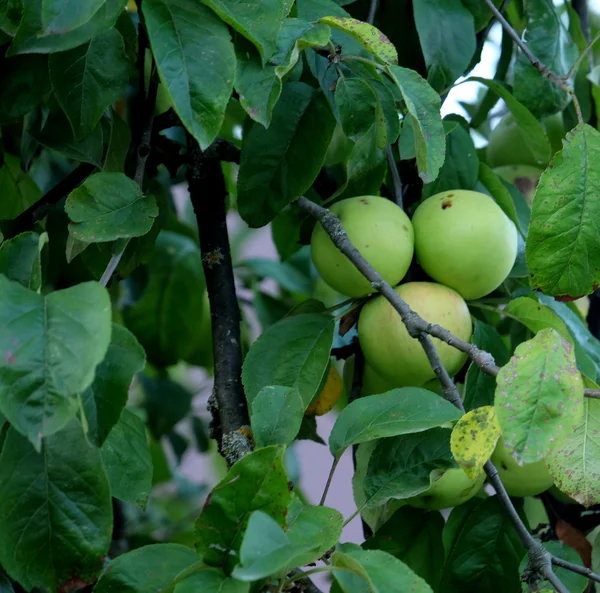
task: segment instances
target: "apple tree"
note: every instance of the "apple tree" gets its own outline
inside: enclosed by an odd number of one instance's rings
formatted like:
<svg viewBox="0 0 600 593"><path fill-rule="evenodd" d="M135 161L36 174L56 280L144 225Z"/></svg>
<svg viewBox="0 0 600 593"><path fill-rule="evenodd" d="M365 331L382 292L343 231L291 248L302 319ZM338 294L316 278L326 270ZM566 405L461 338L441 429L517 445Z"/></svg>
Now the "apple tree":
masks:
<svg viewBox="0 0 600 593"><path fill-rule="evenodd" d="M447 593L545 591L584 593L600 583L600 298L600 132L600 69L594 65L598 18L583 0L0 0L0 592L220 593ZM356 511L344 517L329 489L344 454L353 460L352 493ZM217 486L206 487L207 475L186 479L181 466L188 456L209 451L217 461ZM328 476L297 468L297 441L314 440L331 469ZM207 409L199 409L189 380L200 375L210 386ZM447 101L465 83L477 92L451 110ZM249 257L248 240L272 247L273 257ZM361 522L364 538L351 542L342 529L353 520ZM326 483L319 501L305 496L301 483ZM492 68L489 78L476 75L479 64Z"/></svg>

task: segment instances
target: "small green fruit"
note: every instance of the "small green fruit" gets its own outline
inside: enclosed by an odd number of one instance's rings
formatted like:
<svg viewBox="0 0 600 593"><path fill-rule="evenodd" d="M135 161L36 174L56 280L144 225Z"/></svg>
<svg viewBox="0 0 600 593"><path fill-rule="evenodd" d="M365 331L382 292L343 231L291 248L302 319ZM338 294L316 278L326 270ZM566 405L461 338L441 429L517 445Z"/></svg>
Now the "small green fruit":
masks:
<svg viewBox="0 0 600 593"><path fill-rule="evenodd" d="M439 510L454 507L459 505L467 501L477 494L485 479L485 473L482 472L476 479L472 479L467 476L462 468L452 468L444 472L441 477L436 480L427 491L417 496L407 499L406 503L413 507Z"/></svg>
<svg viewBox="0 0 600 593"><path fill-rule="evenodd" d="M498 167L493 170L496 174L509 183L515 185L530 205L535 194L536 188L543 170L537 167L529 165L505 165L507 166Z"/></svg>
<svg viewBox="0 0 600 593"><path fill-rule="evenodd" d="M494 290L506 279L512 268L517 255L518 239L516 227L492 198L482 193L464 190L452 190L431 196L419 205L413 217L413 224L415 235L415 249L419 263L433 279L452 288L468 300L481 298Z"/></svg>
<svg viewBox="0 0 600 593"><path fill-rule="evenodd" d="M501 437L491 458L492 463L496 466L501 480L510 496L519 497L532 496L542 493L553 485L553 479L548 470L544 460L521 466L517 462L512 456L510 452L504 445L504 441Z"/></svg>
<svg viewBox="0 0 600 593"><path fill-rule="evenodd" d="M391 201L384 198L373 196L363 196L343 200L333 205L330 210L339 217L350 241L366 259L384 278L388 283L395 285L404 277L410 265L414 249L414 233L409 219L400 207ZM328 285L338 292L351 297L362 297L375 291L369 282L342 253L338 250L320 224L317 224L312 234L311 251L313 261L318 272Z"/></svg>
<svg viewBox="0 0 600 593"><path fill-rule="evenodd" d="M435 374L419 341L411 337L397 312L383 296L378 296L364 306L359 316L358 331L360 344L368 365L385 380L393 382L397 386L420 386L435 378ZM468 308L465 302L454 290L439 284L427 282L413 282L396 286L395 291L417 313L428 322L439 324L461 339L467 341L471 339L472 323ZM432 339L436 350L449 374L454 375L462 366L467 358L465 354L437 339Z"/></svg>

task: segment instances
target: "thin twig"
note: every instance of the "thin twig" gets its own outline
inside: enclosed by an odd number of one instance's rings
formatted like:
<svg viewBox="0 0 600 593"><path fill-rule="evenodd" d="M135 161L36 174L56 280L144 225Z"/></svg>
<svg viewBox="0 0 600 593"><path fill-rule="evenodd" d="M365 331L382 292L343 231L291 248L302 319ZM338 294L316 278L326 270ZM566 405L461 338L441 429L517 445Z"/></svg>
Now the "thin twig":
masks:
<svg viewBox="0 0 600 593"><path fill-rule="evenodd" d="M333 462L328 475L326 483L319 505L322 506L324 505L331 485L334 474L341 458L341 456L336 456Z"/></svg>
<svg viewBox="0 0 600 593"><path fill-rule="evenodd" d="M585 39L589 45L591 42L591 28L590 24L588 0L572 0L572 9L578 14L580 22L580 26ZM594 66L594 60L592 54L588 60L589 70L592 70Z"/></svg>
<svg viewBox="0 0 600 593"><path fill-rule="evenodd" d="M394 157L392 148L389 144L386 148L386 154L388 163L388 167L392 177L394 200L397 205L401 208L403 208L403 195L402 184L398 169Z"/></svg>
<svg viewBox="0 0 600 593"><path fill-rule="evenodd" d="M241 315L237 298L226 218L226 204L227 192L220 159L211 155L210 149L203 152L195 139L188 133L188 170L187 175L191 200L197 220L202 254L202 261L210 305L213 340L214 372L214 386L213 391L218 411L213 417L219 424L221 437L219 445L221 453L231 465L252 449L249 437L249 416L241 379L242 355L240 329Z"/></svg>
<svg viewBox="0 0 600 593"><path fill-rule="evenodd" d="M369 11L367 19L367 22L372 25L374 21L378 6L379 2L378 0L371 0L370 5Z"/></svg>
<svg viewBox="0 0 600 593"><path fill-rule="evenodd" d="M593 581L600 583L600 575L594 572L590 569L580 565L552 556L552 564L559 567L564 568L581 575L584 576Z"/></svg>
<svg viewBox="0 0 600 593"><path fill-rule="evenodd" d="M592 41L588 43L587 47L582 51L576 60L573 64L565 78L570 78L577 70L581 63L581 62L589 55L590 59L592 55L591 51L594 45L600 38L600 30L594 37Z"/></svg>
<svg viewBox="0 0 600 593"><path fill-rule="evenodd" d="M441 327L429 324L414 312L408 305L367 261L349 240L338 217L326 209L301 196L297 202L298 206L318 220L336 246L371 283L374 289L381 293L399 314L410 336L419 340L427 356L431 366L442 385L444 397L464 413L464 407L456 386L442 363L430 337L433 327L437 338L442 335L456 346L454 337ZM488 460L484 468L490 482L493 486L500 501L510 518L522 544L528 550L529 560L528 569L530 573L545 578L551 582L560 593L569 593L552 571L551 564L552 555L548 552L535 540L522 521L504 487L492 462ZM476 357L482 362L486 361L486 368L496 367L490 354L479 350ZM347 525L360 511L362 506L345 521Z"/></svg>

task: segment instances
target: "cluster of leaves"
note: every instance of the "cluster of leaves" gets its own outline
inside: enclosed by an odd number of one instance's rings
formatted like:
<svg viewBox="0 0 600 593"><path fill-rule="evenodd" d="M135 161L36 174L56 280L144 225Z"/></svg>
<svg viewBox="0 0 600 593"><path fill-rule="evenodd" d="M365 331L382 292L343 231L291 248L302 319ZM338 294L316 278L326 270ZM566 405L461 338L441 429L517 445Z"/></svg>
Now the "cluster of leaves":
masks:
<svg viewBox="0 0 600 593"><path fill-rule="evenodd" d="M439 513L404 508L404 500L425 492L444 469L462 467L470 476L480 474L501 433L520 463L545 460L559 488L587 507L600 502L600 400L583 398L583 390L600 382L600 343L569 300L591 293L600 282L599 179L592 165L600 148L594 99L584 73L574 80L583 115L577 113L568 95L541 75L506 37L494 80L471 78L486 89L474 104L464 105L470 119L440 115L441 99L479 60L491 15L483 3L472 0L381 0L374 27L366 23L370 3L365 0L139 0L139 7L124 0L0 0L0 109L2 202L0 209L0 590L70 591L93 586L95 592L291 591L304 574L294 570L321 561L315 570L333 573L332 592L517 591L526 552L497 498L483 494L454 509L446 523ZM322 204L361 194L394 195L392 163L400 168L407 212L422 198L448 189L476 189L494 198L521 233L519 258L503 287L487 299L469 304L476 321L473 343L492 354L502 368L496 381L472 363L456 378L464 387L465 416L440 396L422 388L407 387L356 400L341 410L328 441L334 467L346 449L356 447L355 498L374 533L362 546L339 543L345 519L336 509L311 505L290 489L289 446L302 437L320 441L314 420L303 415L323 387L334 349L350 345L353 332L342 331L322 301L305 247L312 225L294 202L302 194ZM168 512L153 487L173 478L163 444L179 461L191 443L174 427L189 419L199 451L208 448L203 420L191 415L191 393L175 379L178 362L213 369L210 314L203 264L207 265L189 207L174 203L171 187L182 180L189 144L208 150L218 138L239 148L239 166L222 162L231 208L252 228L269 225L281 261L238 258L239 245L232 245L237 275L252 295L251 309L264 331L247 352L242 375L255 449L232 466L199 509L200 488L179 481L177 512L185 525L160 536L154 530ZM511 113L537 163L545 166L531 210L518 189L497 177L473 143L471 130L488 136L491 110L500 98ZM533 52L559 76L567 75L584 43L576 12L568 10L569 29L551 0L512 1L506 13ZM540 118L561 111L569 130L555 155ZM129 533L116 535L113 498L124 504ZM99 283L116 254L122 252L113 281ZM573 551L553 542L551 552L573 561ZM144 136L157 101L148 157ZM583 591L587 582L570 577L570 592ZM277 296L264 290L262 279L275 279Z"/></svg>

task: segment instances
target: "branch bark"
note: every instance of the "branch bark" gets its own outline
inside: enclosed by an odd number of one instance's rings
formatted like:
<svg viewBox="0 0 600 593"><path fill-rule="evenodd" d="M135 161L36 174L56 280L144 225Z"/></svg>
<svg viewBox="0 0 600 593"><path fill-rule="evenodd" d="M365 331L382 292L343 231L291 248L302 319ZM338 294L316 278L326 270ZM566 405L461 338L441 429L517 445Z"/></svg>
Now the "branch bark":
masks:
<svg viewBox="0 0 600 593"><path fill-rule="evenodd" d="M219 159L201 150L197 142L188 133L188 179L191 201L196 215L201 245L203 266L210 304L215 374L213 394L216 401L221 435L220 451L231 466L252 448L249 436L249 416L241 379L242 357L240 330L241 315L237 299L226 219L226 187Z"/></svg>
<svg viewBox="0 0 600 593"><path fill-rule="evenodd" d="M470 355L473 359L477 358L485 368L498 370L490 354L479 349L473 350L472 345L457 339L444 328L428 323L415 313L408 305L368 262L349 240L338 217L326 209L301 196L297 201L297 205L319 221L335 245L371 283L373 287L385 297L399 314L411 337L418 339L424 349L431 366L441 383L444 397L464 413L462 400L455 385L441 361L429 336L434 335ZM553 556L535 540L521 519L504 487L492 462L488 461L483 467L503 507L509 516L513 524L522 544L528 551L529 562L527 570L534 580L544 578L551 582L559 593L568 593L568 591L552 571Z"/></svg>

